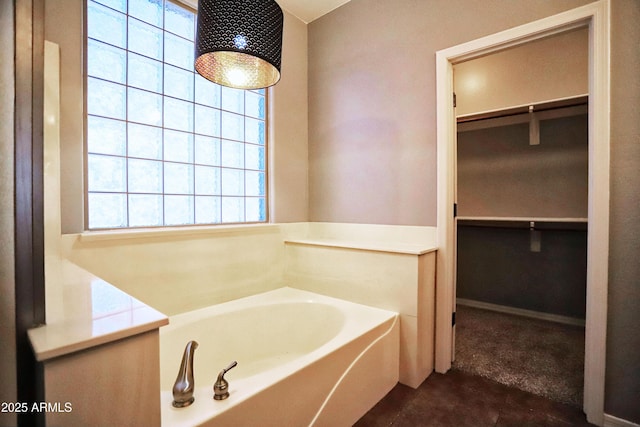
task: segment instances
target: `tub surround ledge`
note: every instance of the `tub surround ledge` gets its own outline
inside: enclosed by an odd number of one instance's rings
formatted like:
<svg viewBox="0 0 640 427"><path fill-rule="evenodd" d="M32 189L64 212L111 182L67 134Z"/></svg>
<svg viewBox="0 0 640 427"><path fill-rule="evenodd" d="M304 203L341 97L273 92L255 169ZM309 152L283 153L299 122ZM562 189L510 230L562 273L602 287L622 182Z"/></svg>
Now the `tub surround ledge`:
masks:
<svg viewBox="0 0 640 427"><path fill-rule="evenodd" d="M47 324L29 330L28 334L36 359L41 362L158 329L169 322L167 316L134 298L108 283L67 260L49 256L45 261L46 268L45 273L47 285L46 295L47 305Z"/></svg>
<svg viewBox="0 0 640 427"><path fill-rule="evenodd" d="M328 247L369 251L406 254L413 255L421 255L438 250L436 246L425 244L398 242L376 242L350 241L338 239L322 238L314 238L312 239L289 239L285 240L285 244L294 245L302 245Z"/></svg>
<svg viewBox="0 0 640 427"><path fill-rule="evenodd" d="M385 226L361 224L333 224L309 223L306 235L300 236L290 235L285 238L285 283L289 286L353 302L400 313L400 358L399 381L416 389L430 374L434 368L435 324L435 260L438 247L433 227Z"/></svg>
<svg viewBox="0 0 640 427"><path fill-rule="evenodd" d="M146 391L159 389L159 327L168 324L168 317L69 261L55 255L45 256L46 303L46 324L29 330L28 334L36 360L42 364L45 384L45 402L64 402L66 411L45 413L46 425L89 425L93 426L132 425L160 425L160 403L156 393Z"/></svg>

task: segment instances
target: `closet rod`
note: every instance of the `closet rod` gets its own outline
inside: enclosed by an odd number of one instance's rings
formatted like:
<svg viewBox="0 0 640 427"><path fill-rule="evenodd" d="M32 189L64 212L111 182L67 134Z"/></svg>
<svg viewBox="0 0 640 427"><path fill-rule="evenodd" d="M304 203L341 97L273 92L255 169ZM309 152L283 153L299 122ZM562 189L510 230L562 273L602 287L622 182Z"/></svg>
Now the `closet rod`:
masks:
<svg viewBox="0 0 640 427"><path fill-rule="evenodd" d="M522 105L498 110L494 110L458 116L456 119L458 124L511 116L528 113L529 113L532 106L534 112L538 112L577 106L588 104L588 95L580 95L580 96L550 101Z"/></svg>
<svg viewBox="0 0 640 427"><path fill-rule="evenodd" d="M529 124L530 132L530 139L533 134L531 134L532 128L536 130L537 137L535 138L537 142L531 144L534 145L539 145L539 123L543 121L568 117L573 117L588 114L588 107L585 103L577 106L561 107L543 110L531 113L522 113L492 118L463 122L457 124L457 130L459 133L464 132L521 124Z"/></svg>

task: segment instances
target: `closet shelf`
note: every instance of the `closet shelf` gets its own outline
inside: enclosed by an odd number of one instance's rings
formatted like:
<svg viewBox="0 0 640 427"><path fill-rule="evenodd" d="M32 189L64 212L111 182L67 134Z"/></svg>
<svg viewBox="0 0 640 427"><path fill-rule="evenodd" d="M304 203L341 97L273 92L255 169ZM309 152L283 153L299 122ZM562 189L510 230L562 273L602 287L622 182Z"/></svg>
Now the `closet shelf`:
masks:
<svg viewBox="0 0 640 427"><path fill-rule="evenodd" d="M579 223L587 223L589 218L577 217L504 217L482 216L458 216L455 218L459 220L480 221L506 221L547 222Z"/></svg>
<svg viewBox="0 0 640 427"><path fill-rule="evenodd" d="M581 217L499 217L477 216L456 216L458 225L489 227L512 228L556 229L569 230L587 230L588 219Z"/></svg>
<svg viewBox="0 0 640 427"><path fill-rule="evenodd" d="M519 105L496 110L492 110L462 115L458 115L456 118L458 124L482 120L499 118L521 114L528 113L531 107L537 112L552 110L562 108L584 105L588 103L588 94L582 94L576 96L528 104Z"/></svg>

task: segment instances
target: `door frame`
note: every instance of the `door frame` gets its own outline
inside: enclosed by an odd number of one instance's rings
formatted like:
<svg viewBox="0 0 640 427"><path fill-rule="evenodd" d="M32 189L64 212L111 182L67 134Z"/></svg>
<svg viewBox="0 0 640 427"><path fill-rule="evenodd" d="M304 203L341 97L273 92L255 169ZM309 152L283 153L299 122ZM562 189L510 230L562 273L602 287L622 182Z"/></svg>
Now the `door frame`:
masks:
<svg viewBox="0 0 640 427"><path fill-rule="evenodd" d="M599 425L604 424L604 406L609 241L610 87L610 0L600 0L590 4L436 52L437 174L437 214L438 228L435 367L436 372L444 373L450 370L454 345L452 314L455 309L455 225L454 215L455 187L456 123L452 100L453 88L453 64L575 29L585 27L589 29L589 53L588 154L589 170L586 309L584 389L583 408L589 422Z"/></svg>

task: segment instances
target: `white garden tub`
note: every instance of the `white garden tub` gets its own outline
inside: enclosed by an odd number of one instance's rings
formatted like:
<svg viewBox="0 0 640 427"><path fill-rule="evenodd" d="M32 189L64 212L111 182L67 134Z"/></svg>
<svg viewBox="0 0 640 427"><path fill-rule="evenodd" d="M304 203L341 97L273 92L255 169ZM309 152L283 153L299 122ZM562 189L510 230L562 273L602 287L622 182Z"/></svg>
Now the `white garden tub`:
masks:
<svg viewBox="0 0 640 427"><path fill-rule="evenodd" d="M388 392L398 382L399 344L399 321L396 313L286 287L272 291L170 317L170 324L160 330L162 425L166 427L211 425L220 426L350 426ZM173 408L172 387L177 375L185 345L191 339L200 343L194 355L195 402L187 408ZM230 398L222 401L213 400L213 388L218 372L234 360L239 364L225 375L229 383Z"/></svg>

